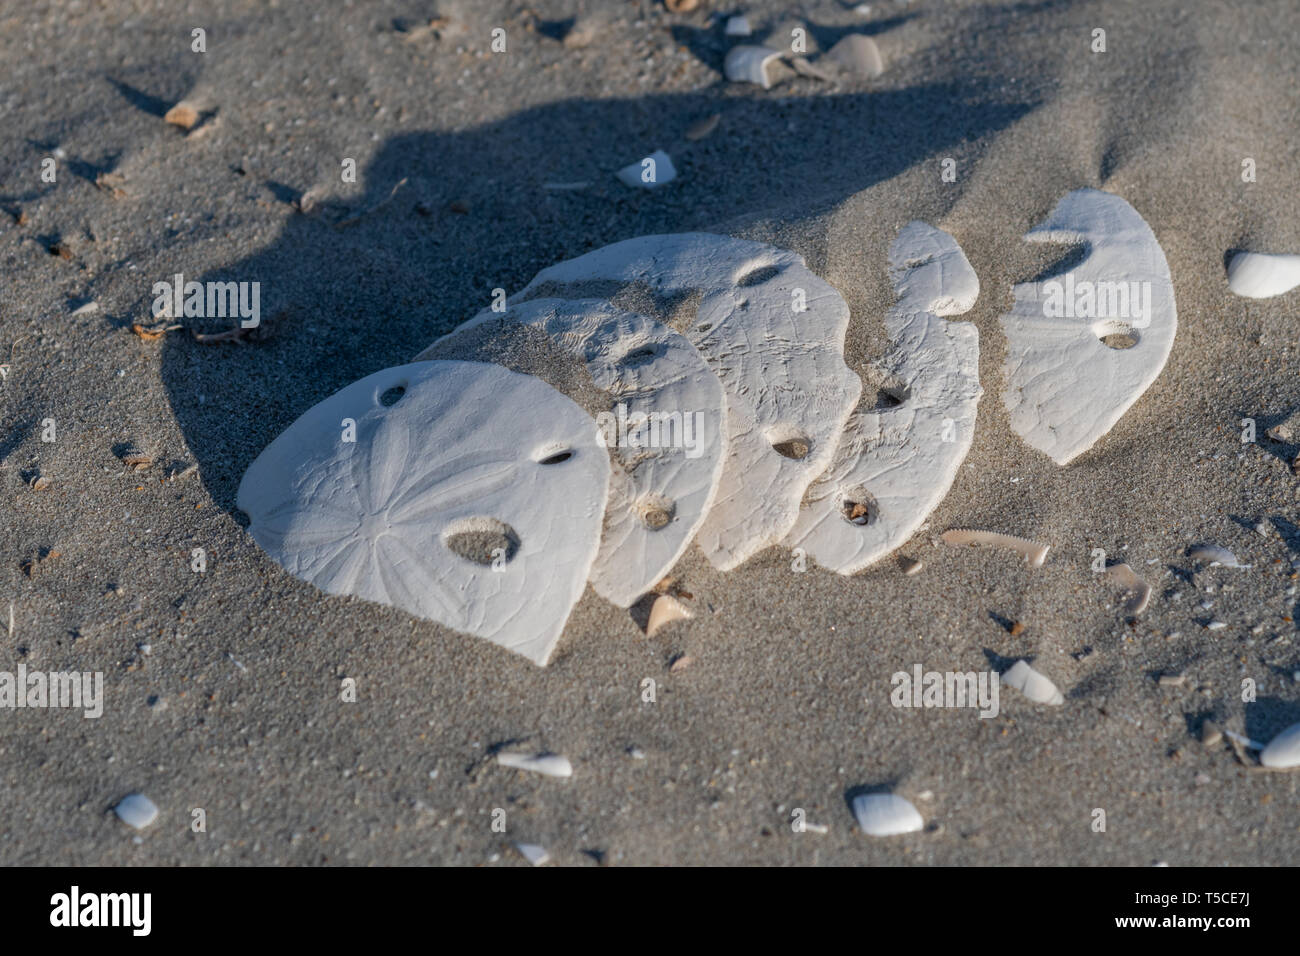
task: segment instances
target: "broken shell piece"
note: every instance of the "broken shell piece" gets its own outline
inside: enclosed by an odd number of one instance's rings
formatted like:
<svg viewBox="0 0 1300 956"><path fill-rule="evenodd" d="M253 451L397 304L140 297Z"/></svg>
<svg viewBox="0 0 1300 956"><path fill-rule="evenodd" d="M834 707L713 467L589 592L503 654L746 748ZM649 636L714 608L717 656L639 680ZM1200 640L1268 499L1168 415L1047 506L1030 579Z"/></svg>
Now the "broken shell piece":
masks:
<svg viewBox="0 0 1300 956"><path fill-rule="evenodd" d="M742 44L732 48L728 53L724 62L724 74L729 82L747 82L759 85L764 89L770 89L771 82L768 70L769 64L780 57L780 53L768 47Z"/></svg>
<svg viewBox="0 0 1300 956"><path fill-rule="evenodd" d="M497 761L500 766L534 772L548 776L566 778L572 776L572 767L570 762L565 756L549 753L529 754L504 752L497 754Z"/></svg>
<svg viewBox="0 0 1300 956"><path fill-rule="evenodd" d="M1206 543L1190 547L1187 552L1188 556L1194 560L1202 562L1210 566L1221 566L1230 568L1247 569L1252 566L1239 564L1235 554L1229 550L1220 546Z"/></svg>
<svg viewBox="0 0 1300 956"><path fill-rule="evenodd" d="M1108 576L1128 592L1130 596L1125 606L1126 613L1133 616L1141 614L1148 605L1151 592L1151 586L1135 573L1130 566L1123 562L1107 569Z"/></svg>
<svg viewBox="0 0 1300 956"><path fill-rule="evenodd" d="M182 101L169 109L163 116L165 122L179 127L187 132L193 129L200 119L200 113L191 105Z"/></svg>
<svg viewBox="0 0 1300 956"><path fill-rule="evenodd" d="M238 489L237 504L251 519L249 534L284 569L332 595L350 595L395 607L494 642L545 665L585 584L598 549L609 476L609 461L587 412L540 380L484 363L435 361L390 368L356 381L308 410L268 446L249 467Z"/></svg>
<svg viewBox="0 0 1300 956"><path fill-rule="evenodd" d="M1239 296L1254 298L1266 298L1281 295L1300 285L1300 255L1288 254L1266 254L1241 251L1235 254L1230 261L1227 270L1229 289Z"/></svg>
<svg viewBox="0 0 1300 956"><path fill-rule="evenodd" d="M672 568L690 544L712 506L722 473L726 448L726 398L720 381L687 338L656 320L615 307L602 299L542 299L511 304L504 314L487 312L487 317L517 322L541 330L556 346L584 363L594 385L618 400L613 410L597 415L598 437L612 456L612 471L601 546L589 578L596 592L619 607L630 607ZM415 359L422 361L455 337L445 337Z"/></svg>
<svg viewBox="0 0 1300 956"><path fill-rule="evenodd" d="M879 77L885 69L877 44L870 37L862 34L849 34L837 42L825 56L850 73L871 78Z"/></svg>
<svg viewBox="0 0 1300 956"><path fill-rule="evenodd" d="M159 813L158 807L147 797L139 793L132 793L123 798L114 808L114 812L121 821L138 830L146 828L154 822Z"/></svg>
<svg viewBox="0 0 1300 956"><path fill-rule="evenodd" d="M845 364L842 350L850 312L841 294L809 269L801 256L769 245L703 233L646 236L619 242L542 270L514 299L525 301L541 287L553 297L552 287L603 281L645 284L651 294L665 297L702 292L695 316L682 332L721 381L727 399L727 450L717 498L696 536L701 548L718 569L730 570L763 548L780 542L795 524L806 489L832 462L841 432L861 393L861 381Z"/></svg>
<svg viewBox="0 0 1300 956"><path fill-rule="evenodd" d="M1177 328L1174 294L1166 258L1152 230L1123 198L1093 189L1080 189L1063 196L1047 220L1025 235L1027 241L1082 245L1087 252L1080 263L1062 276L1016 284L1014 309L1000 319L1007 338L1004 399L1013 429L1029 444L1063 466L1084 452L1111 429L1160 374L1169 355Z"/></svg>
<svg viewBox="0 0 1300 956"><path fill-rule="evenodd" d="M1222 742L1223 738L1223 734L1219 727L1213 721L1205 720L1202 725L1200 738L1202 745L1208 748L1213 748Z"/></svg>
<svg viewBox="0 0 1300 956"><path fill-rule="evenodd" d="M514 847L526 860L534 866L541 866L550 861L550 854L545 848L537 844L523 843L515 843Z"/></svg>
<svg viewBox="0 0 1300 956"><path fill-rule="evenodd" d="M1286 419L1274 427L1267 429L1266 434L1275 441L1285 443L1293 443L1300 439L1300 410L1295 410Z"/></svg>
<svg viewBox="0 0 1300 956"><path fill-rule="evenodd" d="M728 18L725 27L725 36L749 36L752 32L748 19L743 15L736 15Z"/></svg>
<svg viewBox="0 0 1300 956"><path fill-rule="evenodd" d="M676 178L676 171L670 157L663 150L657 150L649 156L618 171L617 176L621 182L630 187L651 189L664 185Z"/></svg>
<svg viewBox="0 0 1300 956"><path fill-rule="evenodd" d="M832 82L832 77L813 65L810 61L803 57L795 56L790 59L790 65L799 75L825 82Z"/></svg>
<svg viewBox="0 0 1300 956"><path fill-rule="evenodd" d="M645 629L646 637L652 636L662 627L674 621L692 619L693 615L689 609L674 597L668 594L661 594L653 600Z"/></svg>
<svg viewBox="0 0 1300 956"><path fill-rule="evenodd" d="M857 572L904 544L943 500L971 446L980 396L978 332L973 324L940 318L969 311L978 297L979 279L952 236L918 220L904 227L890 248L890 275L899 301L884 318L891 344L878 369L894 385L881 389L895 404L879 408L875 389L868 389L864 406L853 414L839 440L831 466L809 487L797 521L784 544L806 549L819 565L845 575Z"/></svg>
<svg viewBox="0 0 1300 956"><path fill-rule="evenodd" d="M1056 706L1063 705L1064 697L1055 684L1047 677L1034 669L1024 660L1019 660L1007 671L1001 675L1001 682L1020 691L1031 701Z"/></svg>
<svg viewBox="0 0 1300 956"><path fill-rule="evenodd" d="M1024 556L1029 566L1037 567L1043 564L1050 547L1032 541L1007 534L967 529L953 529L942 533L941 538L947 544L954 547L980 545L1010 549Z"/></svg>
<svg viewBox="0 0 1300 956"><path fill-rule="evenodd" d="M878 837L898 835L923 830L924 820L915 806L903 797L890 793L871 793L855 796L852 801L853 812L859 826L865 834Z"/></svg>
<svg viewBox="0 0 1300 956"><path fill-rule="evenodd" d="M1300 722L1285 729L1271 740L1258 756L1262 766L1281 769L1300 767Z"/></svg>

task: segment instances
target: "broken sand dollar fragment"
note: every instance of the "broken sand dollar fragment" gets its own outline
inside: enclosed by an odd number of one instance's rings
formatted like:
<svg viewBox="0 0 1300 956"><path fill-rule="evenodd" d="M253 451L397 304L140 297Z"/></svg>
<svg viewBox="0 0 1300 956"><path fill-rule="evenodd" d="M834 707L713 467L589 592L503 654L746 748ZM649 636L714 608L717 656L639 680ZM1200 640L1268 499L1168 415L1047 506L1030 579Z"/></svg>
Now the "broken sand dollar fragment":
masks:
<svg viewBox="0 0 1300 956"><path fill-rule="evenodd" d="M544 382L481 362L423 362L383 370L359 380L312 407L263 450L244 475L236 502L250 517L249 533L280 566L324 591L386 604L484 638L545 665L583 588L598 548L609 473L609 455L598 444L590 415Z"/></svg>
<svg viewBox="0 0 1300 956"><path fill-rule="evenodd" d="M904 227L890 249L890 275L899 300L884 319L892 345L879 366L890 401L882 407L873 389L849 421L829 469L808 490L796 524L785 540L789 547L805 549L819 565L843 574L853 574L901 546L912 536L947 493L971 446L981 388L978 378L978 332L972 324L941 318L970 311L979 293L978 278L955 240L948 234L919 220Z"/></svg>
<svg viewBox="0 0 1300 956"><path fill-rule="evenodd" d="M721 476L726 445L726 401L721 383L686 337L652 318L623 310L602 299L540 299L514 303L503 313L484 312L472 322L480 326L494 318L536 327L561 349L583 362L595 386L609 395L612 405L596 419L598 438L612 454L612 470L601 547L589 579L598 594L620 607L630 607L670 570L690 544L712 506ZM437 345L442 355L454 339L446 336ZM435 350L431 346L417 361Z"/></svg>
<svg viewBox="0 0 1300 956"><path fill-rule="evenodd" d="M848 305L835 289L812 272L798 254L765 244L702 233L687 233L641 237L620 242L542 270L514 300L574 293L585 284L614 282L641 285L658 297L700 293L696 315L681 330L722 383L727 403L727 451L716 500L696 538L714 566L728 571L764 548L780 542L794 525L805 489L830 465L839 437L861 391L861 382L843 361L843 344L849 316Z"/></svg>
<svg viewBox="0 0 1300 956"><path fill-rule="evenodd" d="M1026 442L1063 466L1085 451L1110 430L1159 375L1169 355L1177 328L1176 309L1168 265L1155 235L1140 215L1123 198L1093 189L1079 189L1064 196L1046 221L1025 235L1027 241L1083 245L1086 255L1071 271L1014 286L1014 308L1001 319L1007 338L1005 401L1012 427Z"/></svg>

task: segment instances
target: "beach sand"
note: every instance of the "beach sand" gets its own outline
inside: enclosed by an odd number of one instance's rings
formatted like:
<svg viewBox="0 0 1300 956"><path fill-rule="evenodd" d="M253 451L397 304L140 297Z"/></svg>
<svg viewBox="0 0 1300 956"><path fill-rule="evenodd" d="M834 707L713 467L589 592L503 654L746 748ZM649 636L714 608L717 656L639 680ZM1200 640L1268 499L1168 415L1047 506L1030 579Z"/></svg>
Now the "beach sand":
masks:
<svg viewBox="0 0 1300 956"><path fill-rule="evenodd" d="M874 36L886 66L878 80L788 78L768 90L721 80L725 41L715 5L677 15L652 2L405 3L209 3L188 12L166 2L0 6L0 362L9 365L0 393L0 622L15 610L0 669L103 671L103 717L58 710L0 710L0 862L26 864L520 864L511 842L543 844L557 864L900 864L1239 865L1296 863L1300 775L1251 772L1227 746L1199 743L1204 719L1263 742L1300 717L1295 556L1300 555L1297 450L1263 435L1300 404L1299 292L1261 301L1231 295L1223 271L1229 249L1300 253L1300 9L1289 2L873 3L866 16L835 2L746 4L759 36L800 14L817 48L857 30ZM234 493L252 458L311 405L362 376L401 363L545 266L630 236L704 229L797 250L851 305L846 359L860 373L884 350L888 247L902 225L919 218L953 234L979 275L980 376L984 389L971 453L927 528L900 550L926 566L906 577L891 556L855 577L791 569L791 552L777 546L724 575L692 548L675 573L696 616L645 638L630 615L586 591L546 669L488 643L389 608L325 595L281 570L249 538ZM1087 186L1123 196L1151 225L1172 270L1180 328L1164 372L1107 436L1063 468L1013 434L1001 395L1010 291L1069 251L1021 240L1067 192ZM153 285L180 273L190 280L260 281L266 337L243 343L200 344L184 329L147 342ZM890 705L894 672L998 670L1027 657L1065 693L1063 707L1041 706L1005 689L999 715ZM923 833L877 840L858 832L845 796L857 787L888 787L912 800L928 824ZM948 549L937 534L955 526L1010 532L1052 546L1038 569L1006 551ZM1129 564L1153 586L1149 610L1129 624L1117 588L1091 569L1094 548ZM574 775L559 779L499 767L488 754L501 747L567 755ZM659 190L629 190L612 173L661 147L680 176ZM162 810L139 838L108 811L135 790ZM1230 548L1249 569L1197 568L1185 549L1206 540ZM182 98L209 115L187 135L161 117ZM716 112L718 129L693 143L685 130ZM793 832L794 808L829 832ZM155 462L138 472L120 460L130 447ZM576 15L590 42L561 39ZM488 52L494 27L506 30L507 52ZM57 183L41 182L43 158L56 157ZM357 183L339 181L343 159L356 160ZM1255 419L1258 441L1242 443L1242 418ZM193 28L206 29L207 52L191 52ZM1106 53L1090 52L1094 28L1106 30ZM233 325L220 319L188 322L209 333ZM941 180L942 159L956 159L956 182Z"/></svg>

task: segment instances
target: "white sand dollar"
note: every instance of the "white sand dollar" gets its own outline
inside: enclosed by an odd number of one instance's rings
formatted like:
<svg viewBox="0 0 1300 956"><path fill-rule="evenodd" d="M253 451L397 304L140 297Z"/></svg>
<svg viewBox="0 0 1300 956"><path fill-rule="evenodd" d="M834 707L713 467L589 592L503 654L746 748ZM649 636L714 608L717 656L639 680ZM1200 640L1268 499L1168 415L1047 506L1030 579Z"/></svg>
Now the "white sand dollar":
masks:
<svg viewBox="0 0 1300 956"><path fill-rule="evenodd" d="M915 806L903 797L890 793L872 793L855 796L852 801L853 813L862 831L871 836L884 837L920 831L924 826L924 820Z"/></svg>
<svg viewBox="0 0 1300 956"><path fill-rule="evenodd" d="M688 547L713 504L722 473L726 438L726 401L721 383L695 348L682 335L654 319L619 309L602 299L543 299L513 303L504 314L484 313L475 320L506 319L538 328L563 350L584 362L595 386L609 393L616 404L597 418L600 438L612 452L612 470L602 543L589 580L598 594L620 607L629 607L664 577Z"/></svg>
<svg viewBox="0 0 1300 956"><path fill-rule="evenodd" d="M920 221L904 227L890 249L890 275L899 298L884 320L892 345L880 364L900 404L887 408L861 407L850 419L829 469L809 488L797 522L785 540L789 546L805 549L822 566L844 574L855 573L899 547L912 536L947 493L971 445L981 388L978 378L978 332L972 324L940 318L969 311L979 294L979 280L952 236ZM865 402L874 406L874 393Z"/></svg>
<svg viewBox="0 0 1300 956"><path fill-rule="evenodd" d="M800 255L765 244L702 233L647 236L616 243L542 270L514 301L525 300L544 286L606 281L646 284L657 295L701 292L697 315L682 332L720 379L726 395L728 448L716 502L698 531L699 545L715 566L728 571L762 549L782 540L797 519L799 504L808 485L830 465L840 434L861 393L861 382L843 361L843 345L850 309L836 290L809 270Z"/></svg>
<svg viewBox="0 0 1300 956"><path fill-rule="evenodd" d="M1229 289L1239 296L1254 298L1267 298L1281 295L1300 285L1300 255L1290 254L1270 254L1247 252L1236 252L1227 267Z"/></svg>
<svg viewBox="0 0 1300 956"><path fill-rule="evenodd" d="M484 363L426 362L385 369L350 385L309 409L261 453L248 469L238 490L238 506L251 517L249 531L260 546L286 570L328 592L387 604L484 638L545 665L583 588L597 551L608 481L609 457L597 441L593 420L581 408L540 380Z"/></svg>
<svg viewBox="0 0 1300 956"><path fill-rule="evenodd" d="M1159 375L1169 355L1177 328L1175 300L1167 262L1155 236L1141 216L1120 197L1093 189L1080 189L1065 195L1046 221L1025 235L1026 241L1083 244L1087 255L1073 271L1044 281L1016 284L1014 309L1001 319L1008 340L1004 399L1012 427L1026 442L1064 466L1107 433Z"/></svg>

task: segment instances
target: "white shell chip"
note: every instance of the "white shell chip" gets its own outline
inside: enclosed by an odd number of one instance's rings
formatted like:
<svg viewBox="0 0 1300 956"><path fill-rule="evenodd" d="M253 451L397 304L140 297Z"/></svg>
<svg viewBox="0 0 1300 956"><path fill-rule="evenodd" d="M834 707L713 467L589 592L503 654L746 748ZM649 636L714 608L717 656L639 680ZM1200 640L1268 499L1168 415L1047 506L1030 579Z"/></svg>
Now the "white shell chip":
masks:
<svg viewBox="0 0 1300 956"><path fill-rule="evenodd" d="M308 410L257 457L242 480L236 501L251 518L250 535L285 570L333 595L350 595L392 606L487 639L545 665L584 586L598 548L609 474L609 456L597 441L593 420L581 408L540 380L484 363L435 361L390 368L360 379Z"/></svg>
<svg viewBox="0 0 1300 956"><path fill-rule="evenodd" d="M1063 465L1080 455L1111 429L1159 375L1169 355L1177 327L1175 300L1168 265L1155 235L1139 214L1123 198L1093 189L1079 189L1062 198L1048 219L1023 237L1028 241L1083 244L1087 255L1073 270L1041 281L1016 284L1013 310L1001 318L1007 341L1005 401L1012 427L1027 443Z"/></svg>
<svg viewBox="0 0 1300 956"><path fill-rule="evenodd" d="M1058 706L1064 704L1064 697L1054 683L1044 675L1034 669L1024 660L1019 660L1007 671L1001 675L1001 682L1020 691L1028 700L1053 706Z"/></svg>
<svg viewBox="0 0 1300 956"><path fill-rule="evenodd" d="M865 834L880 837L898 835L923 830L924 820L915 806L903 797L890 793L870 793L855 796L852 801L852 809L859 826Z"/></svg>
<svg viewBox="0 0 1300 956"><path fill-rule="evenodd" d="M972 323L950 321L940 317L968 312L978 296L979 280L952 236L920 221L906 225L890 248L890 272L899 300L884 319L893 345L881 364L884 372L897 383L899 405L859 409L850 420L830 468L808 489L798 520L784 543L805 549L822 566L844 574L855 573L899 547L912 536L947 493L972 444L980 386L978 379L978 332Z"/></svg>
<svg viewBox="0 0 1300 956"><path fill-rule="evenodd" d="M528 754L506 752L497 754L497 763L502 766L539 773L543 775L564 778L572 776L572 766L569 760L564 756L550 753Z"/></svg>
<svg viewBox="0 0 1300 956"><path fill-rule="evenodd" d="M114 812L121 821L136 829L144 829L153 823L159 814L159 809L149 798L139 793L132 793L123 798L114 808Z"/></svg>
<svg viewBox="0 0 1300 956"><path fill-rule="evenodd" d="M1300 767L1300 722L1285 729L1272 739L1259 755L1260 763L1266 767L1281 769Z"/></svg>

